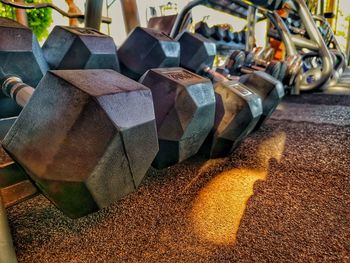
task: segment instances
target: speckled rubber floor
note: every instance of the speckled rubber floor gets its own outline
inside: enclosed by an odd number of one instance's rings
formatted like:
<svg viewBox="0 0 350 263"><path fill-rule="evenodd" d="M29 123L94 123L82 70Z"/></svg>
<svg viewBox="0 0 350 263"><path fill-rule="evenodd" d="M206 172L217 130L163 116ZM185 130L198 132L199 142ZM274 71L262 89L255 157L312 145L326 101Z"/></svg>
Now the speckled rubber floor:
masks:
<svg viewBox="0 0 350 263"><path fill-rule="evenodd" d="M20 262L220 262L350 262L350 97L318 95L314 97L308 95L285 100L274 114L259 131L253 134L228 158L208 161L198 156L183 163L162 171L150 170L139 190L109 208L84 218L76 220L67 219L44 198L40 196L9 209L8 214L17 254Z"/></svg>

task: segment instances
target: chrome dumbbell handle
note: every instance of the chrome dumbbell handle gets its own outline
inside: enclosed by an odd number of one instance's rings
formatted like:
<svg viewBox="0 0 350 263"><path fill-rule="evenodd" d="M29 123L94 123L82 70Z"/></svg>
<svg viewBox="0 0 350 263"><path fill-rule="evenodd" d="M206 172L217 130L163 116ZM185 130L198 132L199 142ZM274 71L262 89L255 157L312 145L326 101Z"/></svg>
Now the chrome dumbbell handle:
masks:
<svg viewBox="0 0 350 263"><path fill-rule="evenodd" d="M3 94L13 99L19 106L24 107L27 103L31 97L34 91L34 88L24 83L23 82L19 77L13 76L11 76L6 78L2 85L2 90Z"/></svg>

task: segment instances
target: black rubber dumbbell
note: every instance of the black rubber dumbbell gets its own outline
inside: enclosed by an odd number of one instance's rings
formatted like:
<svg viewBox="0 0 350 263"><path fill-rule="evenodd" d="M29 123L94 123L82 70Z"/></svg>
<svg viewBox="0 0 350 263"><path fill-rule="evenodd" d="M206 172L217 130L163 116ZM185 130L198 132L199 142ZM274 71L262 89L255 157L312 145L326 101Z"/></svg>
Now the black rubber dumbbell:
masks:
<svg viewBox="0 0 350 263"><path fill-rule="evenodd" d="M213 64L216 53L216 44L198 34L193 34L189 32L185 32L176 39L180 42L181 48L181 58L180 62L181 66L191 71L205 76L209 75L216 80L215 88L216 102L216 106L215 125L205 142L201 151L207 156L214 158L225 156L234 150L240 143L253 129L256 125L262 112L262 103L260 98L255 94L248 90L246 86L236 81L230 81L223 76L214 72L211 68Z"/></svg>
<svg viewBox="0 0 350 263"><path fill-rule="evenodd" d="M18 58L10 64L0 59L0 68L2 73L0 85L3 93L24 108L14 124L2 142L2 146L30 178L29 184L34 181L35 186L69 217L76 218L96 211L111 204L135 189L141 181L158 151L158 145L152 97L149 89L113 70L50 70L40 81L35 90L27 83L36 83L28 68L27 60L31 57L31 68L40 68L39 63L44 63L43 56L38 46L31 43L37 43L31 30L14 21L0 18L0 35L5 35L11 45L1 45L0 54ZM22 52L12 51L17 39L21 39Z"/></svg>
<svg viewBox="0 0 350 263"><path fill-rule="evenodd" d="M238 75L247 74L251 73L255 71L264 71L277 79L280 78L281 63L274 61L267 63L265 67L257 66L256 61L257 57L255 52L239 51L239 50L233 52L230 56L226 64L226 67L231 75Z"/></svg>
<svg viewBox="0 0 350 263"><path fill-rule="evenodd" d="M210 38L213 32L212 28L210 28L206 22L202 21L198 23L195 26L195 32L202 35L203 36L207 38Z"/></svg>
<svg viewBox="0 0 350 263"><path fill-rule="evenodd" d="M212 32L211 37L217 41L223 41L225 37L226 33L224 29L220 26L219 25L215 25L212 29Z"/></svg>
<svg viewBox="0 0 350 263"><path fill-rule="evenodd" d="M166 35L155 30L137 27L129 36L119 49L118 54L120 60L122 73L137 79L141 76L140 82L151 89L154 101L157 124L157 129L159 138L160 150L152 165L156 168L164 168L182 161L192 156L197 153L214 124L215 104L215 100L213 88L211 82L207 79L179 67L180 59L180 44Z"/></svg>
<svg viewBox="0 0 350 263"><path fill-rule="evenodd" d="M91 28L84 28L65 26L55 26L43 45L42 49L45 58L50 68L55 70L60 69L111 69L119 71L119 63L116 55L117 49L112 37L111 37Z"/></svg>
<svg viewBox="0 0 350 263"><path fill-rule="evenodd" d="M215 44L200 35L185 32L177 38L181 46L181 56L180 65L190 70L199 74L212 74L211 68L213 64L215 56ZM260 118L258 123L255 125L254 129L258 129L279 103L284 95L283 85L277 80L263 72L256 72L253 70L249 76L244 78L239 82L244 84L247 89L252 93L258 95L262 101L263 111L262 117ZM243 52L237 52L241 54L240 59L240 64L245 63L245 56ZM228 80L221 77L221 81L217 83L224 83ZM211 75L217 78L217 74Z"/></svg>
<svg viewBox="0 0 350 263"><path fill-rule="evenodd" d="M257 129L262 125L264 121L268 118L275 109L283 97L284 95L284 91L283 84L275 78L263 71L245 67L246 59L245 52L241 51L234 51L228 59L226 64L226 68L230 74L234 75L238 73L240 75L244 74L239 81L250 87L249 88L261 97L263 101L263 113L261 118L256 128ZM278 72L280 69L280 65L278 65Z"/></svg>
<svg viewBox="0 0 350 263"><path fill-rule="evenodd" d="M232 42L234 39L234 33L227 29L225 32L225 34L224 41L228 42Z"/></svg>

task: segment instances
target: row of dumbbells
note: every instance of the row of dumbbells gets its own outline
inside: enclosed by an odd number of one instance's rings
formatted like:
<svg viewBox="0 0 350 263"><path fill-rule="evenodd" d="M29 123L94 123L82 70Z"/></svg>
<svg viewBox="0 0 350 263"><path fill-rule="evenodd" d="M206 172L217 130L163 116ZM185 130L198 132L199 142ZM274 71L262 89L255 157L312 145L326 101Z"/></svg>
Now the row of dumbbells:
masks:
<svg viewBox="0 0 350 263"><path fill-rule="evenodd" d="M271 49L265 49L261 47L256 47L251 51L247 52L247 51L236 50L228 57L225 67L220 67L216 70L220 73L227 76L239 76L243 74L248 74L254 71L263 71L277 79L283 83L285 83L285 80L288 74L288 63L283 61L276 61L271 58L273 58L274 50L270 48Z"/></svg>
<svg viewBox="0 0 350 263"><path fill-rule="evenodd" d="M200 22L195 25L195 32L215 42L219 50L220 49L242 49L245 47L246 39L246 31L243 30L239 32L233 32L228 28L224 28L220 25L216 25L210 28L207 23L203 21Z"/></svg>
<svg viewBox="0 0 350 263"><path fill-rule="evenodd" d="M228 29L225 29L218 25L210 27L203 21L196 24L195 31L196 33L201 35L207 39L213 41L218 46L218 41L230 43L243 44L239 47L235 47L233 52L231 52L225 68L218 68L218 72L224 75L239 76L243 74L251 73L254 71L264 71L279 80L283 82L288 70L286 62L275 61L272 59L275 51L271 48L267 49L258 46L251 51L242 51L245 47L246 35L245 31L237 32L232 32Z"/></svg>
<svg viewBox="0 0 350 263"><path fill-rule="evenodd" d="M111 38L94 30L59 26L54 29L41 49L32 31L11 20L0 18L0 36L6 36L6 43L0 45L1 88L4 94L11 98L24 108L2 142L3 147L9 154L25 171L38 188L60 209L67 215L74 218L91 213L114 202L137 188L150 166L164 168L189 158L199 152L213 158L225 156L232 152L249 133L260 127L277 106L283 95L283 88L280 82L263 72L246 75L238 80L223 79L214 83L204 76L218 74L211 69L216 52L215 45L201 36L187 32L183 33L175 41L164 34L151 29L136 28L118 50Z"/></svg>
<svg viewBox="0 0 350 263"><path fill-rule="evenodd" d="M238 44L245 44L246 40L246 34L244 30L239 32L233 32L227 28L228 29L224 29L222 26L218 25L212 26L214 27L209 27L207 23L202 21L198 23L197 23L195 27L195 32L209 39L211 38L218 41L233 42L237 43Z"/></svg>

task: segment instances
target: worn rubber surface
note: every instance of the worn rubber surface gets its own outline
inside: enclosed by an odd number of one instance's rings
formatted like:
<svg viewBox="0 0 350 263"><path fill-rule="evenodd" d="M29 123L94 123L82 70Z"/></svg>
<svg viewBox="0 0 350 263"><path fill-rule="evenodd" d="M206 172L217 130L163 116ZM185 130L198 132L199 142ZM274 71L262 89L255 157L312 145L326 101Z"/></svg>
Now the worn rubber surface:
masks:
<svg viewBox="0 0 350 263"><path fill-rule="evenodd" d="M350 141L349 98L321 96L314 98L304 96L286 99L260 130L248 137L229 158L207 161L198 157L161 171L151 170L138 191L131 194L110 208L81 219L73 220L66 218L43 197L39 197L7 210L19 261L24 262L350 262Z"/></svg>

